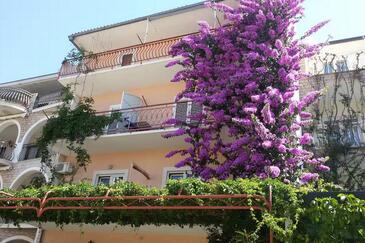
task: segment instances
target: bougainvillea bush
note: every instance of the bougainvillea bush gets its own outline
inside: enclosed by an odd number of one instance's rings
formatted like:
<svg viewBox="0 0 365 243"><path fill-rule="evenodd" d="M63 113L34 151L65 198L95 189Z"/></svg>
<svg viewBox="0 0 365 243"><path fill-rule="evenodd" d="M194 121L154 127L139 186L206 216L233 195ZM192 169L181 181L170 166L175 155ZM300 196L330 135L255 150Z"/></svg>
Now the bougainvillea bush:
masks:
<svg viewBox="0 0 365 243"><path fill-rule="evenodd" d="M171 49L171 55L183 57L168 64L167 66L179 65L183 68L175 76L171 82L185 82L185 88L176 99L187 98L204 107L202 112L190 115L194 123L186 124L166 137L179 136L184 135L189 148L168 153L167 158L179 153L185 157L176 166L191 166L194 173L205 180L212 178L224 179L242 177L279 178L285 182L295 181L303 183L317 179L319 175L315 172L330 170L324 163L326 158L314 158L312 153L301 147L312 142L312 138L308 133L300 134L301 128L309 124L312 116L304 110L321 95L318 91L310 92L300 100L296 96L300 81L304 76L300 69L301 60L312 56L318 52L322 45L306 45L304 40L323 26L326 22L319 23L298 39L295 36L294 26L303 15L302 0L240 0L235 8L219 3L208 3L207 5L215 10L223 12L228 24L213 30L206 22L199 22L200 28L199 34L185 37ZM175 119L168 122L178 125L184 122Z"/></svg>

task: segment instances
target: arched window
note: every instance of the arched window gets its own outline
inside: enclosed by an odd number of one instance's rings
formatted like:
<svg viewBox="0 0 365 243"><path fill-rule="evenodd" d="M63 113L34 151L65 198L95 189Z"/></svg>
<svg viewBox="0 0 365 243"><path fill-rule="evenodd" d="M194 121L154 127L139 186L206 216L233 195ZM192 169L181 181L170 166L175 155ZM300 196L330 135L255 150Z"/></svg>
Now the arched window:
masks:
<svg viewBox="0 0 365 243"><path fill-rule="evenodd" d="M0 159L8 161L12 161L14 157L15 153L16 144L19 137L20 131L20 127L19 123L15 120L7 120L9 121L5 121L0 124Z"/></svg>

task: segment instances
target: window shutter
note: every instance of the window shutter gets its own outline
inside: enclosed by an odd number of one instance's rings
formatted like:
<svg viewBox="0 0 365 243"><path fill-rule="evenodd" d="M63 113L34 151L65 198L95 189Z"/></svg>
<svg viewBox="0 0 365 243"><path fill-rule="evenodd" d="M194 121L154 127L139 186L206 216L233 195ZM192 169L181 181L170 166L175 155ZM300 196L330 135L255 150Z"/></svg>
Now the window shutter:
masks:
<svg viewBox="0 0 365 243"><path fill-rule="evenodd" d="M193 116L190 120L192 124L193 123L197 123L198 121L198 119L194 119L194 116L194 115L202 113L203 109L203 106L200 104L193 102L191 102L191 113L190 111L191 116Z"/></svg>
<svg viewBox="0 0 365 243"><path fill-rule="evenodd" d="M188 102L178 102L180 103L176 103L175 119L181 122L184 122L184 124L187 120L188 104Z"/></svg>
<svg viewBox="0 0 365 243"><path fill-rule="evenodd" d="M127 66L132 64L133 54L124 54L122 58L122 66Z"/></svg>

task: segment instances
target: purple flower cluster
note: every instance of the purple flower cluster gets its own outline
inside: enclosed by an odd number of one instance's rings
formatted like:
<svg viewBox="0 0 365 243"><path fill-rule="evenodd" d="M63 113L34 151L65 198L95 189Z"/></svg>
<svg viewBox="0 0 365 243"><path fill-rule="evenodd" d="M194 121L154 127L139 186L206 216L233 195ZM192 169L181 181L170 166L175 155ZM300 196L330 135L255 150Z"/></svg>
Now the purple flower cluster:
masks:
<svg viewBox="0 0 365 243"><path fill-rule="evenodd" d="M296 39L293 27L303 14L302 0L239 0L238 7L233 8L220 3L207 3L209 7L223 12L228 24L214 30L204 21L199 22L200 33L183 38L179 43L172 47L171 55L182 57L167 66L178 65L183 67L175 76L171 82L185 82L185 88L176 99L187 98L204 107L203 111L194 115L194 122L165 137L184 135L188 148L173 152L168 155L179 154L184 158L177 166L191 166L194 173L206 180L213 178L224 179L230 177L240 177L281 178L285 181L298 179L295 175L304 183L318 178L317 174L301 173L301 164L318 171L325 171L329 168L324 166L325 158L314 158L313 154L301 147L312 143L312 137L306 133L299 137L296 132L304 126L309 124L311 115L304 110L319 97L320 92L310 92L301 100L295 100L295 92L298 92L299 82L304 76L300 69L301 59L313 56L319 49L321 45L311 46L302 43L302 39L317 31L324 23L315 26L307 32L303 38Z"/></svg>

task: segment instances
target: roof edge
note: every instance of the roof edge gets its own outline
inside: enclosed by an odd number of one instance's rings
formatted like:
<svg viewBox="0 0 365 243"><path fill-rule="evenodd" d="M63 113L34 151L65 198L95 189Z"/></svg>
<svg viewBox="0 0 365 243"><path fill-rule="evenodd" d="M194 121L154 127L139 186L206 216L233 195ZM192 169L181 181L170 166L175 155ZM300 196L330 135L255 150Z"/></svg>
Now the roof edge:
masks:
<svg viewBox="0 0 365 243"><path fill-rule="evenodd" d="M188 10L196 8L204 7L204 3L207 1L203 1L201 2L195 3L163 11L149 15L128 20L120 22L113 24L103 26L83 31L77 32L68 36L69 40L72 42L77 37L97 32L117 27L142 21L149 19L158 18L171 15L178 12L182 12ZM216 0L219 1L224 1L222 0Z"/></svg>
<svg viewBox="0 0 365 243"><path fill-rule="evenodd" d="M363 36L359 36L346 38L330 41L329 40L329 45L339 44L342 43L354 41L361 40L365 40L365 35L361 35Z"/></svg>
<svg viewBox="0 0 365 243"><path fill-rule="evenodd" d="M0 82L0 87L4 87L14 85L20 85L35 82L42 82L47 81L53 79L57 79L58 75L58 71L54 73L46 74L38 76L36 76L28 78L20 79L7 82L1 83Z"/></svg>

